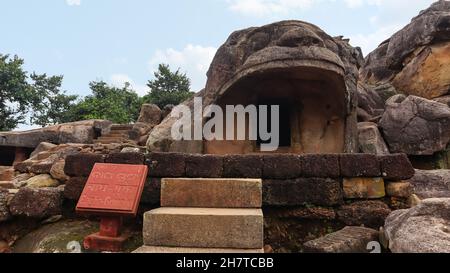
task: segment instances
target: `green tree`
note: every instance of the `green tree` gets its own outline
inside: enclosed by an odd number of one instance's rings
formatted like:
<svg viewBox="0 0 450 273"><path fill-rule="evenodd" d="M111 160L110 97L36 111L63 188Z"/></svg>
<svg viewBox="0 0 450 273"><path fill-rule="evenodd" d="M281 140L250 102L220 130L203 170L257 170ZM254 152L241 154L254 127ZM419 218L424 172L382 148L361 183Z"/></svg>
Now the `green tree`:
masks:
<svg viewBox="0 0 450 273"><path fill-rule="evenodd" d="M63 76L57 76L49 77L45 74L41 75L33 74L29 75L23 68L24 61L16 56L11 58L7 55L0 55L0 131L8 131L17 127L17 125L28 122L34 124L44 126L69 121L67 115L77 96L68 96L61 89Z"/></svg>
<svg viewBox="0 0 450 273"><path fill-rule="evenodd" d="M102 81L97 82L95 81L90 83L90 87L93 95L87 96L74 107L70 112L70 116L74 119L82 120L89 119L105 119L117 123L126 124L137 120L142 102L137 93L130 89L130 84L126 83L123 88L119 88L108 86L106 82Z"/></svg>
<svg viewBox="0 0 450 273"><path fill-rule="evenodd" d="M169 65L164 64L160 64L157 71L154 74L155 79L149 81L147 85L150 89L150 92L143 99L145 103L152 103L157 105L161 108L169 104L177 105L189 98L194 94L190 91L190 79L183 73L178 70L174 72L170 71Z"/></svg>
<svg viewBox="0 0 450 273"><path fill-rule="evenodd" d="M31 106L31 95L33 91L27 83L27 74L22 67L24 62L16 56L10 58L9 55L4 55L0 54L0 131L8 131L17 127L17 125L25 121L27 109Z"/></svg>
<svg viewBox="0 0 450 273"><path fill-rule="evenodd" d="M62 123L70 122L78 120L77 118L71 115L72 108L74 107L78 96L74 95L67 95L61 88L63 76L57 76L47 77L47 74L39 75L34 73L29 77L32 79L34 92L33 101L33 112L30 119L31 124L34 124L44 126Z"/></svg>

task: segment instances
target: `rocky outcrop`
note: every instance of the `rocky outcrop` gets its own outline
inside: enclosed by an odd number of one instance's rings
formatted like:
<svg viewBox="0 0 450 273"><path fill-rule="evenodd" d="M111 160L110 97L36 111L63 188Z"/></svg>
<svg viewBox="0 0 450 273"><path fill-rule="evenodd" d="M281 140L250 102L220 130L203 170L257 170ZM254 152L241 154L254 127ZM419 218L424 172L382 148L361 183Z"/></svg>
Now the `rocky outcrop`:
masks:
<svg viewBox="0 0 450 273"><path fill-rule="evenodd" d="M243 79L250 80L259 75L267 80L280 79L280 72L286 77L291 77L297 81L306 80L314 80L329 81L331 92L337 92L332 103L338 103L343 109L338 110L338 114L334 115L335 120L334 124L343 124L345 132L328 133L332 138L327 143L342 141L340 149L350 152L356 152L357 148L356 107L356 101L358 69L363 61L360 49L351 47L347 41L341 37L333 38L316 26L305 22L297 21L283 21L260 27L250 28L234 32L218 50L208 72L208 79L205 89L195 96L203 98L203 105L206 106L226 99L227 94L233 93L232 97L250 100L255 96L250 96L238 88ZM174 141L171 137L171 127L178 119L169 116L151 132L147 145L149 151L180 152L203 153L203 141L180 142ZM330 116L320 121L328 130ZM231 104L255 104L255 102L244 103L237 99ZM193 105L193 100L183 103L192 109ZM336 135L345 135L342 140L336 140ZM262 81L256 81L263 84L262 88L268 85ZM321 107L314 107L312 112ZM282 88L277 84L272 82L278 88ZM314 120L316 126L318 121Z"/></svg>
<svg viewBox="0 0 450 273"><path fill-rule="evenodd" d="M419 48L412 53L411 59L395 77L392 82L396 89L402 93L419 96L430 99L436 98L447 94L450 90L450 41L438 44ZM450 11L449 13L449 23L450 21Z"/></svg>
<svg viewBox="0 0 450 273"><path fill-rule="evenodd" d="M423 11L416 17L412 19L411 23L395 34L389 39L381 44L376 50L368 55L361 71L361 79L366 83L373 85L391 83L397 91L405 94L414 95L430 99L442 96L449 93L450 87L450 2L442 0L435 3L429 8Z"/></svg>
<svg viewBox="0 0 450 273"><path fill-rule="evenodd" d="M450 253L450 199L446 198L439 198L425 200L417 206L408 210L398 210L389 215L384 226L385 236L389 243L389 249L394 253Z"/></svg>
<svg viewBox="0 0 450 273"><path fill-rule="evenodd" d="M143 104L141 108L141 111L138 120L138 122L145 123L153 125L157 125L161 122L162 112L160 108L156 105L152 104Z"/></svg>
<svg viewBox="0 0 450 273"><path fill-rule="evenodd" d="M394 153L405 153L409 155L431 155L439 151L445 150L450 141L450 109L447 105L415 96L410 96L402 101L398 100L388 103L387 108L379 124L390 151Z"/></svg>
<svg viewBox="0 0 450 273"><path fill-rule="evenodd" d="M414 189L414 193L421 199L434 198L450 198L450 170L433 170L429 171L423 170L416 170L414 177L409 180Z"/></svg>
<svg viewBox="0 0 450 273"><path fill-rule="evenodd" d="M362 110L367 114L367 118L359 116L358 119L360 121L369 121L379 116L381 116L384 111L385 105L385 101L374 88L368 85L360 84L358 86L357 98L358 96L358 107Z"/></svg>
<svg viewBox="0 0 450 273"><path fill-rule="evenodd" d="M49 142L54 144L75 143L92 143L97 134L100 134L108 131L110 126L112 123L110 121L100 120L87 120L89 121L84 121L62 124L39 129L21 132L0 132L0 146L8 146L32 148L36 148L41 142Z"/></svg>

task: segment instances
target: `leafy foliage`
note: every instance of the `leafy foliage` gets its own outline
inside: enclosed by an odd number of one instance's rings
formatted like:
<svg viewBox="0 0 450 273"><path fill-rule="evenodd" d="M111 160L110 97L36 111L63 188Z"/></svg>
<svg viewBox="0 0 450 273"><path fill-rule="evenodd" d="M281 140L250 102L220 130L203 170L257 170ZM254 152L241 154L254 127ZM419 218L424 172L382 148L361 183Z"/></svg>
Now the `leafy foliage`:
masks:
<svg viewBox="0 0 450 273"><path fill-rule="evenodd" d="M97 119L106 119L116 123L126 124L137 120L139 113L141 104L141 100L137 94L137 93L130 89L130 84L125 84L124 88L119 88L108 86L106 82L102 81L97 82L96 81L89 83L93 94L86 97L73 108L70 114L74 120Z"/></svg>
<svg viewBox="0 0 450 273"><path fill-rule="evenodd" d="M161 108L169 104L177 105L190 98L193 94L190 90L190 79L186 75L178 70L174 72L171 71L168 65L164 64L159 64L158 71L154 73L155 79L149 81L147 85L150 89L150 92L144 98L144 103L152 103L157 105Z"/></svg>
<svg viewBox="0 0 450 273"><path fill-rule="evenodd" d="M43 126L67 121L66 113L69 111L73 103L76 99L76 96L67 96L61 89L63 77L59 76L47 77L47 75L38 75L34 73L29 76L23 68L24 61L16 56L12 57L0 54L0 131L5 131L15 129L18 124L25 123L29 117L31 123L37 124Z"/></svg>
<svg viewBox="0 0 450 273"><path fill-rule="evenodd" d="M131 88L128 82L123 88L112 87L103 81L94 81L89 84L92 94L81 99L74 95L68 95L61 89L63 76L51 76L33 73L29 75L23 68L24 61L16 56L12 57L0 54L0 131L8 131L16 128L19 124L28 123L43 126L89 119L106 119L116 123L126 124L137 120L141 105L145 103L153 103L162 108L169 104L177 105L194 95L190 90L190 80L185 74L178 71L172 72L168 65L162 64L154 75L155 79L148 82L150 92L141 99Z"/></svg>
<svg viewBox="0 0 450 273"><path fill-rule="evenodd" d="M30 76L33 82L34 91L35 89L33 100L33 112L30 120L32 124L43 126L75 121L75 117L71 116L72 109L75 105L78 96L74 95L66 95L65 92L61 91L63 76L56 76L48 77L44 74L40 75L34 74Z"/></svg>

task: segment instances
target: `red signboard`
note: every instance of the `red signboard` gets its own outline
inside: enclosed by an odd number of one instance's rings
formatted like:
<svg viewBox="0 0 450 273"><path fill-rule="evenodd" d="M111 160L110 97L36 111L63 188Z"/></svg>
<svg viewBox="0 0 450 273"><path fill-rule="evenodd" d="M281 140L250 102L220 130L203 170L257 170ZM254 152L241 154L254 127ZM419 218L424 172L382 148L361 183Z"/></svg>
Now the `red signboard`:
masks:
<svg viewBox="0 0 450 273"><path fill-rule="evenodd" d="M81 213L88 213L100 215L136 216L140 200L146 179L148 170L147 166L143 165L125 165L96 163L91 173L77 205L76 210Z"/></svg>

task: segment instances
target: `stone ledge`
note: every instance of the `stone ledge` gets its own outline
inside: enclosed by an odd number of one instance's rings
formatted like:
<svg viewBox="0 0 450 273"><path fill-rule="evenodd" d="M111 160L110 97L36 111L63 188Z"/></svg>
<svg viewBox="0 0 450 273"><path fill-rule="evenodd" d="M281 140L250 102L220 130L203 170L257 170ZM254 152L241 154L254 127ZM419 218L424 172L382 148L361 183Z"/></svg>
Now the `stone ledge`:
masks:
<svg viewBox="0 0 450 273"><path fill-rule="evenodd" d="M366 154L304 154L300 155L286 154L254 155L203 155L175 153L158 153L148 153L146 163L149 167L149 176L165 178L179 177L208 178L252 178L275 179L291 179L305 177L328 178L382 177L388 181L395 181L409 179L414 175L414 170L407 156L403 154L397 154L381 156Z"/></svg>
<svg viewBox="0 0 450 273"><path fill-rule="evenodd" d="M155 254L168 253L187 254L191 253L194 254L209 254L207 253L216 254L214 253L221 254L219 253L228 254L249 254L256 253L254 254L260 253L260 254L264 253L264 249L248 249L214 248L194 248L172 247L148 246L143 246L132 252L135 253L140 253Z"/></svg>
<svg viewBox="0 0 450 273"><path fill-rule="evenodd" d="M263 215L261 209L224 209L202 208L161 208L145 213L144 215L143 236L145 245L162 246L166 246L171 247L175 246L201 248L242 248L246 249L263 248Z"/></svg>

